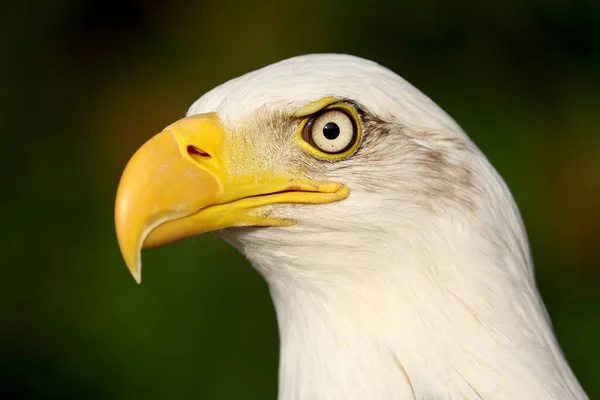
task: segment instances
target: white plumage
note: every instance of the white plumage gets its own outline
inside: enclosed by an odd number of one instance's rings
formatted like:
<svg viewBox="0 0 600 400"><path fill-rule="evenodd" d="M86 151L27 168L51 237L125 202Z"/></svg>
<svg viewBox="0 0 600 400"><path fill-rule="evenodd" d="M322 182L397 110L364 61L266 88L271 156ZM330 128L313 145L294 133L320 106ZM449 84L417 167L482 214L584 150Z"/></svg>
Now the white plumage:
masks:
<svg viewBox="0 0 600 400"><path fill-rule="evenodd" d="M529 247L518 209L501 177L453 119L408 82L376 63L347 55L308 55L282 61L225 83L204 95L192 105L187 115L203 115L166 129L160 139L187 150L181 156L203 171L199 179L231 187L236 178L244 188L244 196L253 196L247 183L263 184L265 171L318 182L345 184L351 195L340 201L317 204L289 204L277 200L242 215L245 220L296 221L292 227L275 223L244 223L234 219L225 225L198 212L198 218L214 229L235 225L217 232L248 257L268 283L276 307L281 339L279 394L280 400L353 399L587 399L563 357L535 283ZM296 111L314 102L331 96L358 111L363 135L358 149L348 157L333 160L312 155L298 147ZM117 217L119 241L134 275L139 278L139 248L145 236L131 236L125 223L137 214L138 231L146 232L127 188L118 196ZM153 243L166 242L164 231L178 234L177 220L153 239ZM188 127L201 125L213 139L201 141L203 132ZM134 156L132 171L142 171L140 156ZM122 187L138 187L129 172ZM218 199L222 207L233 199ZM144 149L141 154L156 154Z"/></svg>
<svg viewBox="0 0 600 400"><path fill-rule="evenodd" d="M289 59L227 82L201 97L189 110L189 114L216 111L227 126L234 127L260 110L292 109L326 96L355 100L391 126L385 138L373 144L370 162L360 159L348 160L350 165L323 173L328 179L346 184L352 190L348 200L319 206L295 205L278 208L278 214L301 221L296 226L281 228L231 228L221 234L245 254L268 281L276 308L281 336L280 399L587 399L562 355L535 284L527 240L516 205L502 179L454 121L431 100L396 74L370 61L346 55L310 55ZM441 169L440 175L450 175L441 194L427 187L437 185L434 174ZM420 159L429 150L443 154L440 166L425 165L437 160ZM451 178L464 172L470 176ZM461 197L473 204L461 204Z"/></svg>

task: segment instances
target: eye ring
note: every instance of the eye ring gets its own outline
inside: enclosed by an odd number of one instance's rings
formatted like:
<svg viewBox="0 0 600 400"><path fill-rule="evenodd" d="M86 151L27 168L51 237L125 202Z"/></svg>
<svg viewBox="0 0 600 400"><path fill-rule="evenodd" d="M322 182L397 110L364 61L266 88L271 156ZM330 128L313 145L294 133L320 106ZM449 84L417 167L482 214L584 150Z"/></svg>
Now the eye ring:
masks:
<svg viewBox="0 0 600 400"><path fill-rule="evenodd" d="M307 122L302 130L302 137L304 141L311 145L314 149L324 153L329 156L337 156L346 153L353 148L357 144L359 136L359 128L353 114L344 108L338 107L333 107L326 109L311 117Z"/></svg>

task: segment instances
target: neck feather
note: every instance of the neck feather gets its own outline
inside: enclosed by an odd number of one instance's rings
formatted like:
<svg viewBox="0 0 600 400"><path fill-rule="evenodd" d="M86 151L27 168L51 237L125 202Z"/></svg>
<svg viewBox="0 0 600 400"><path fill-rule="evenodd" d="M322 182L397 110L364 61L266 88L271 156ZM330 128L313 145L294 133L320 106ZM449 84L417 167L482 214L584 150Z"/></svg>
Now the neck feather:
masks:
<svg viewBox="0 0 600 400"><path fill-rule="evenodd" d="M521 254L492 254L488 241L471 237L449 241L439 240L442 236L422 238L406 245L398 245L398 239L374 240L369 251L358 251L349 258L347 251L336 259L353 260L348 265L329 264L311 260L317 267L311 268L302 257L285 257L286 265L281 264L281 257L256 257L252 262L266 275L276 307L281 337L280 374L280 399L447 398L498 398L581 399L587 398L566 363L557 344L544 308L532 278L531 268ZM445 228L437 222L438 233Z"/></svg>

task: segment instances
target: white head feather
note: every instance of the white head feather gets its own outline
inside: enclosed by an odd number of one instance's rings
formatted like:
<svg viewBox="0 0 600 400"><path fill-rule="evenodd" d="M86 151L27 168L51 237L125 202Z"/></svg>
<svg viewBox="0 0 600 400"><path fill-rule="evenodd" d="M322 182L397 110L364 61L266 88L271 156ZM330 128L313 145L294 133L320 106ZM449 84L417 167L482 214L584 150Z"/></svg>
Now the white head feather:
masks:
<svg viewBox="0 0 600 400"><path fill-rule="evenodd" d="M371 61L344 55L307 55L283 61L232 80L210 91L193 104L188 113L216 112L232 132L255 114L296 109L328 95L357 102L373 118L363 122L370 133L356 156L335 164L316 163L313 176L347 185L352 192L345 201L323 205L284 205L272 211L298 221L297 226L281 228L234 228L222 234L251 260L268 282L275 303L281 334L280 399L440 399L444 398L527 399L587 399L563 357L535 285L528 244L517 207L500 176L459 127L443 110L401 77Z"/></svg>

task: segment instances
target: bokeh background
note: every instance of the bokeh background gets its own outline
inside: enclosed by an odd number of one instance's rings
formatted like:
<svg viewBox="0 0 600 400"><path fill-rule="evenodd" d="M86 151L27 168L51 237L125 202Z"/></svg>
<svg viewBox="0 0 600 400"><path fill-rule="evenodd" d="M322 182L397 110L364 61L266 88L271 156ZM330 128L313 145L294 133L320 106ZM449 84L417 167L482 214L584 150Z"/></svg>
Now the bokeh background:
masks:
<svg viewBox="0 0 600 400"><path fill-rule="evenodd" d="M0 311L0 397L4 399L172 399L275 399L277 386L278 340L275 315L265 284L244 258L213 236L196 238L145 253L144 284L137 287L121 260L114 233L112 210L117 181L128 158L146 139L180 117L197 97L216 85L251 70L294 55L317 52L346 52L372 59L399 73L434 99L459 122L494 163L514 193L529 232L539 284L566 356L591 398L600 398L600 7L598 0L458 1L417 0L406 1L306 0L300 2L91 0L7 1L0 10L1 148Z"/></svg>

